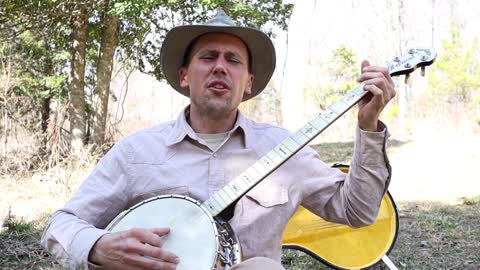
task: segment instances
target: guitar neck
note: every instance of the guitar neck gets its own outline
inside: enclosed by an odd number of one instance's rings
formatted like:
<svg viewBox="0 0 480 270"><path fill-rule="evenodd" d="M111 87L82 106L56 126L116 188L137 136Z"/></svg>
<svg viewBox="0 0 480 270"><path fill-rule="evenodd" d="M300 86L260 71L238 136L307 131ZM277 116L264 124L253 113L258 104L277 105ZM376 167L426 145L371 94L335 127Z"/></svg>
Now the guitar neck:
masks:
<svg viewBox="0 0 480 270"><path fill-rule="evenodd" d="M328 107L316 117L278 145L246 170L204 202L202 205L214 216L218 215L229 206L254 187L317 136L353 106L360 101L363 96L368 92L363 89L363 83L342 98L341 100Z"/></svg>

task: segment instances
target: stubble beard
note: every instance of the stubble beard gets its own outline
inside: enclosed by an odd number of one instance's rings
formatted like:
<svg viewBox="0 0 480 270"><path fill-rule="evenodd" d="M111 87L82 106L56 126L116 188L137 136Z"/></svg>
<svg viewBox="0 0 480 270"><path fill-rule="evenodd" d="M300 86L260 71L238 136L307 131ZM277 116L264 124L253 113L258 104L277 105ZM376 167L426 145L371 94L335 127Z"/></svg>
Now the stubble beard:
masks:
<svg viewBox="0 0 480 270"><path fill-rule="evenodd" d="M231 96L223 100L217 100L213 97L208 96L204 96L199 103L195 104L198 109L198 113L203 117L215 120L219 120L224 119L229 117L231 112L236 109L232 107L233 102Z"/></svg>

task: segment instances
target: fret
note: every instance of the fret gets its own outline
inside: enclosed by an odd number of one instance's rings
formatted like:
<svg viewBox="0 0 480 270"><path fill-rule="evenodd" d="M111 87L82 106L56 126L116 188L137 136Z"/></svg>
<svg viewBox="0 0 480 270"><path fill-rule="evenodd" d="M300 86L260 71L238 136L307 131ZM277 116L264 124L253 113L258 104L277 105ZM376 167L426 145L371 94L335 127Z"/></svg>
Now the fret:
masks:
<svg viewBox="0 0 480 270"><path fill-rule="evenodd" d="M291 136L291 138L294 140L300 145L302 145L306 143L310 138L305 135L300 129Z"/></svg>
<svg viewBox="0 0 480 270"><path fill-rule="evenodd" d="M224 205L227 205L226 201L220 196L219 192L215 192L213 196L212 195L212 199L220 206L220 209L223 209Z"/></svg>
<svg viewBox="0 0 480 270"><path fill-rule="evenodd" d="M286 139L281 143L290 150L290 154L294 152L298 149L300 145L293 140L293 139L289 137L289 138Z"/></svg>
<svg viewBox="0 0 480 270"><path fill-rule="evenodd" d="M236 196L234 193L233 195L228 192L228 189L223 188L221 189L216 193L219 193L222 198L228 204L233 201L233 200Z"/></svg>
<svg viewBox="0 0 480 270"><path fill-rule="evenodd" d="M321 113L320 117L328 123L330 124L330 123L334 121L337 115L336 113L332 111L327 108L324 112Z"/></svg>
<svg viewBox="0 0 480 270"><path fill-rule="evenodd" d="M284 159L288 158L291 153L290 152L282 143L274 148L274 151L283 159Z"/></svg>
<svg viewBox="0 0 480 270"><path fill-rule="evenodd" d="M240 176L243 181L249 186L253 185L256 181L254 180L260 178L259 176L257 177L254 176L259 174L253 168L249 168L246 172L241 174ZM255 173L253 176L251 175L254 173Z"/></svg>
<svg viewBox="0 0 480 270"><path fill-rule="evenodd" d="M351 92L347 94L343 99L346 104L352 105L358 101L358 99L362 96L355 94L357 93Z"/></svg>
<svg viewBox="0 0 480 270"><path fill-rule="evenodd" d="M318 130L319 129L315 128L310 122L308 123L299 130L306 136L306 137L310 139L311 138L316 135L316 134Z"/></svg>
<svg viewBox="0 0 480 270"><path fill-rule="evenodd" d="M340 101L335 103L328 107L331 110L335 112L335 113L339 115L343 114L348 107L340 100Z"/></svg>
<svg viewBox="0 0 480 270"><path fill-rule="evenodd" d="M215 201L212 197L206 202L206 207L210 212L214 216L219 213L222 209L218 203L219 202Z"/></svg>
<svg viewBox="0 0 480 270"><path fill-rule="evenodd" d="M310 122L317 130L321 131L329 124L320 116L322 115L318 115L315 119Z"/></svg>
<svg viewBox="0 0 480 270"><path fill-rule="evenodd" d="M245 184L245 183L241 181L237 181L235 180L231 182L227 185L227 186L230 191L236 195L233 197L237 197L241 195L244 190L248 189L248 186L243 184Z"/></svg>
<svg viewBox="0 0 480 270"><path fill-rule="evenodd" d="M271 170L275 168L275 164L268 158L269 157L265 155L265 156L262 157L259 161L266 169Z"/></svg>
<svg viewBox="0 0 480 270"><path fill-rule="evenodd" d="M247 172L253 181L256 182L257 180L262 178L262 176L261 172L257 170L257 169L253 167L253 165L248 168L250 169L247 169Z"/></svg>
<svg viewBox="0 0 480 270"><path fill-rule="evenodd" d="M254 163L252 167L259 172L260 176L259 178L261 178L269 171L262 163L258 162Z"/></svg>
<svg viewBox="0 0 480 270"><path fill-rule="evenodd" d="M242 179L241 176L237 177L232 181L228 184L232 186L232 189L237 190L244 190L249 188L247 187L251 186L243 179Z"/></svg>
<svg viewBox="0 0 480 270"><path fill-rule="evenodd" d="M267 155L271 161L272 160L275 164L279 164L285 159L281 158L281 157L275 150L271 150Z"/></svg>
<svg viewBox="0 0 480 270"><path fill-rule="evenodd" d="M351 91L359 96L362 96L369 91L365 91L364 88L364 84L360 84L362 85L359 85L355 90Z"/></svg>

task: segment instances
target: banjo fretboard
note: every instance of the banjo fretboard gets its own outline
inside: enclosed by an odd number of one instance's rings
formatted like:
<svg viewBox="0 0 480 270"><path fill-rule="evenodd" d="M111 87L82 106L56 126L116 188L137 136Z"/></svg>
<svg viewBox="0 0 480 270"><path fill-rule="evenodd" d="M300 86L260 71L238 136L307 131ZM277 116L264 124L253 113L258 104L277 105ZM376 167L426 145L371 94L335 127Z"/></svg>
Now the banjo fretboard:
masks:
<svg viewBox="0 0 480 270"><path fill-rule="evenodd" d="M286 139L242 173L214 194L202 204L214 216L218 215L231 204L236 201L286 161L317 136L359 101L368 92L363 89L362 83L358 87L348 93L339 101L328 107L316 117Z"/></svg>

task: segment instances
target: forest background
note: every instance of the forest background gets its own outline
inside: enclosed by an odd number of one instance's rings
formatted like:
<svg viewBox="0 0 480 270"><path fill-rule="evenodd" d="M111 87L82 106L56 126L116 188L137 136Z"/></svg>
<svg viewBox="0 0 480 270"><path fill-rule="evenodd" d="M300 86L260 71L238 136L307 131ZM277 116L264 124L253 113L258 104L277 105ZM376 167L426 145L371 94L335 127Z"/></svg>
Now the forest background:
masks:
<svg viewBox="0 0 480 270"><path fill-rule="evenodd" d="M398 94L381 116L391 132L389 154L394 171L390 191L400 206L400 215L405 221L401 228L394 259L404 268L480 268L479 229L470 219L479 213L480 178L475 169L480 163L480 50L479 44L480 2L469 0L406 0L366 1L352 0L330 1L230 1L222 0L176 1L157 0L101 1L17 1L5 0L0 3L0 214L1 236L7 239L0 247L2 251L13 250L12 256L0 262L0 269L21 265L35 269L41 264L55 265L30 254L45 256L36 243L46 217L65 202L112 144L131 132L175 118L189 100L174 91L163 81L159 60L159 50L166 31L175 25L204 22L220 6L240 24L261 28L273 38L277 52L277 68L266 90L256 98L241 105L242 112L256 120L272 123L294 131L355 86L361 60L368 59L374 65L384 65L413 47L432 47L439 55L424 77L415 72L406 83L403 78L395 78ZM312 143L326 162L349 162L356 120L354 107ZM16 239L20 231L32 237ZM301 267L309 263L299 260ZM444 250L455 251L445 255Z"/></svg>

